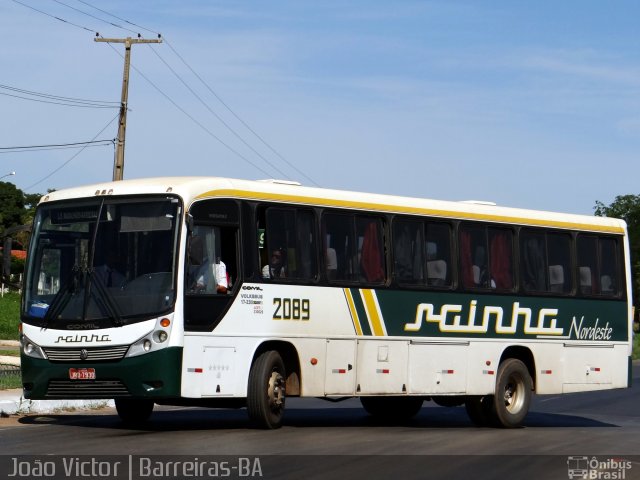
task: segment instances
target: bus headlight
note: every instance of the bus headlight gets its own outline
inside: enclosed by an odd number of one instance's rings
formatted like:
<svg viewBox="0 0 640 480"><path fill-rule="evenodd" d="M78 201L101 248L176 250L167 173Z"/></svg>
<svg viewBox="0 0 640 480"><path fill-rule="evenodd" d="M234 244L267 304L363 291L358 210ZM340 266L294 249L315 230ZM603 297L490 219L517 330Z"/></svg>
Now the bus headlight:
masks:
<svg viewBox="0 0 640 480"><path fill-rule="evenodd" d="M151 353L169 346L169 340L171 328L171 320L168 318L163 318L158 320L153 330L143 336L131 345L125 357L133 357L144 354Z"/></svg>
<svg viewBox="0 0 640 480"><path fill-rule="evenodd" d="M34 358L47 359L41 347L34 343L29 338L22 334L20 341L21 341L22 351L25 355L29 357Z"/></svg>
<svg viewBox="0 0 640 480"><path fill-rule="evenodd" d="M161 330L154 332L153 339L158 343L163 343L168 339L168 335L166 331L162 330Z"/></svg>

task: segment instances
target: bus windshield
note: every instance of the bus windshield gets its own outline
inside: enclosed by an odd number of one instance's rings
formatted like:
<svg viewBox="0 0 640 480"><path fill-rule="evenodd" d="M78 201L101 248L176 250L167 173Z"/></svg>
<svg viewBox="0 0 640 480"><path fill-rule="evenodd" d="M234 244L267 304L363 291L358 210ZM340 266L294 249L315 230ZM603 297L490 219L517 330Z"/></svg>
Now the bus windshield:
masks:
<svg viewBox="0 0 640 480"><path fill-rule="evenodd" d="M27 323L54 328L103 328L122 325L144 320L170 310L175 302L175 272L178 230L181 207L178 198L163 196L125 199L102 197L86 201L60 202L40 205L36 214L27 267L22 318Z"/></svg>

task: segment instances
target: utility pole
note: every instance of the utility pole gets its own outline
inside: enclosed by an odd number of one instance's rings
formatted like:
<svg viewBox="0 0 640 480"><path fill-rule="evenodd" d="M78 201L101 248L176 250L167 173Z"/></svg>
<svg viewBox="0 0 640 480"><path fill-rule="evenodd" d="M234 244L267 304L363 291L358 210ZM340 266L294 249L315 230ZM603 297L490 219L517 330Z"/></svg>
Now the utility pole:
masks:
<svg viewBox="0 0 640 480"><path fill-rule="evenodd" d="M146 39L138 38L134 39L130 37L122 39L106 38L98 37L97 33L94 41L98 42L115 43L124 43L125 47L124 68L120 110L118 134L114 161L113 176L113 181L118 181L123 180L125 138L128 95L129 75L131 48L133 44L148 43L161 43L160 34L158 39Z"/></svg>

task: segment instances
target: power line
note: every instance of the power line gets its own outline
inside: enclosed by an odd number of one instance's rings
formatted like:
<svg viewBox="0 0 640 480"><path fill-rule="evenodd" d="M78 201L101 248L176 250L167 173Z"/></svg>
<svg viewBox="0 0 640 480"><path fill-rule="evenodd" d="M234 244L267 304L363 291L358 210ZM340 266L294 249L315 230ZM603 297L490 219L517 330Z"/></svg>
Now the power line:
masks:
<svg viewBox="0 0 640 480"><path fill-rule="evenodd" d="M226 143L194 118L194 117L181 107L157 86L137 68L133 65L130 66L139 74L152 86L184 114L189 118L207 133L233 153L269 177L269 174L263 169ZM70 6L58 0L53 0L53 1L91 17L117 27L130 31L130 30L92 15ZM108 44L122 59L122 55L108 43ZM279 171L278 169L267 161L271 167ZM99 33L95 33L98 37L104 38ZM90 5L87 2L82 2L86 5Z"/></svg>
<svg viewBox="0 0 640 480"><path fill-rule="evenodd" d="M133 69L139 74L164 97L204 131L230 151L240 158L244 160L252 166L269 177L270 174L229 145L212 132L179 105L158 87L136 67L132 65ZM189 69L207 88L242 124L274 153L292 168L316 185L315 181L306 175L289 162L272 147L261 137L228 106L178 53L170 44L171 49ZM11 0L16 3L49 17L87 31L93 32L95 31L86 27L69 21L33 7L18 0ZM136 33L135 31L83 11L67 4L59 0L52 0L57 3L78 12L90 17L121 29ZM128 24L142 29L152 33L157 33L157 32L141 26L96 7L83 0L76 0L83 4L115 18ZM272 168L282 174L281 170L251 147L250 148ZM238 134L233 131L217 114L213 114L239 138ZM118 55L122 56L109 43L109 45ZM241 139L245 145L249 146L246 141ZM191 91L195 94L191 88L187 87ZM186 84L181 78L182 83ZM96 35L101 36L97 32ZM174 73L176 72L170 68Z"/></svg>
<svg viewBox="0 0 640 480"><path fill-rule="evenodd" d="M115 106L99 105L89 105L77 103L61 102L62 101L45 100L34 98L30 98L25 96L12 94L4 92L0 92L0 95L41 103L73 107L82 108L119 108Z"/></svg>
<svg viewBox="0 0 640 480"><path fill-rule="evenodd" d="M126 28L98 17L90 14L72 6L65 3L59 0L52 0L57 3L73 10L89 17L109 24L117 28L120 28L139 35L139 32L132 30Z"/></svg>
<svg viewBox="0 0 640 480"><path fill-rule="evenodd" d="M132 63L131 67L155 89L180 111L204 131L230 151L240 158L244 160L252 166L268 176L271 175L270 174L236 150L221 139L207 128L184 109L177 104L172 98L163 91L153 82L137 68ZM123 56L109 43L106 44L111 48L120 56Z"/></svg>
<svg viewBox="0 0 640 480"><path fill-rule="evenodd" d="M29 5L18 0L12 0L13 2L21 5L25 7L47 16L62 22L73 26L90 32L95 33L95 31L81 25L79 25L64 19L43 11Z"/></svg>
<svg viewBox="0 0 640 480"><path fill-rule="evenodd" d="M20 153L33 151L52 150L76 148L80 148L83 146L89 147L90 146L94 147L101 146L114 145L114 139L104 139L102 140L95 140L83 142L78 142L62 144L35 145L29 146L0 147L0 154L13 153Z"/></svg>
<svg viewBox="0 0 640 480"><path fill-rule="evenodd" d="M85 145L77 152L66 161L47 175L38 181L27 187L23 190L29 190L37 185L38 185L52 176L66 166L88 147L88 145ZM91 142L95 141L97 137L103 133L119 116L119 114L117 114L89 141Z"/></svg>
<svg viewBox="0 0 640 480"><path fill-rule="evenodd" d="M164 39L166 44L174 53L194 75L209 91L233 116L259 140L277 156L297 172L303 176L313 184L319 186L315 181L291 163L268 143L231 109L223 100L185 60L173 47L171 43L165 38Z"/></svg>
<svg viewBox="0 0 640 480"><path fill-rule="evenodd" d="M151 48L154 53L164 64L193 95L201 104L225 126L230 132L259 157L281 175L287 178L287 175L261 154L246 141L221 117L187 84L184 80L164 59L155 49Z"/></svg>
<svg viewBox="0 0 640 480"><path fill-rule="evenodd" d="M92 5L85 1L81 0L76 0L79 2L89 7L101 12L118 20L133 26L154 34L159 35L160 33L149 29L129 21L125 19ZM122 26L118 28L123 28Z"/></svg>
<svg viewBox="0 0 640 480"><path fill-rule="evenodd" d="M314 185L319 186L314 180L303 172L290 162L273 147L239 116L205 81L187 62L177 51L167 39L163 37L164 41L172 51L189 70L226 109L248 130L263 144L273 153L291 168L304 177ZM286 177L286 175L276 166L259 153L243 139L217 114L198 96L163 58L152 47L152 49L160 59L195 97L228 129L237 137L249 148L278 172ZM134 23L104 10L94 6L83 0L76 0L79 2L102 13L115 18L120 21L139 28L148 32L161 35L155 31ZM100 19L105 22L120 28L131 31L106 20ZM59 3L63 3L58 0L53 0Z"/></svg>
<svg viewBox="0 0 640 480"><path fill-rule="evenodd" d="M66 97L39 92L22 89L6 85L0 84L0 88L3 89L19 93L48 99L93 106L106 106L110 108L115 106L119 106L119 102L113 101L106 101L85 99L73 97Z"/></svg>
<svg viewBox="0 0 640 480"><path fill-rule="evenodd" d="M111 108L118 108L120 107L101 105L103 106L95 105L87 105L72 103L61 102L49 100L44 100L26 97L20 95L16 95L3 92L0 92L0 95L36 102L41 103L72 107L81 108L94 108L98 109Z"/></svg>

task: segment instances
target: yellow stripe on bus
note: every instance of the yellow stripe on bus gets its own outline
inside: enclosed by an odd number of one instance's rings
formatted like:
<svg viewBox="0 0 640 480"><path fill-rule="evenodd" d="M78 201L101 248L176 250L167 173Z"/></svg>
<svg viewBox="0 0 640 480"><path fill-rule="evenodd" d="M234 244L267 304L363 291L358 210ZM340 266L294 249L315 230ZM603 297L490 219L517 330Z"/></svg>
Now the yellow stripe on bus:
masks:
<svg viewBox="0 0 640 480"><path fill-rule="evenodd" d="M355 330L357 335L363 336L362 328L360 322L351 293L350 289L346 288L342 290L344 290L345 295L351 315Z"/></svg>
<svg viewBox="0 0 640 480"><path fill-rule="evenodd" d="M624 229L618 226L554 220L538 218L526 218L508 215L496 214L485 214L470 212L408 206L375 203L307 196L262 192L234 189L221 189L210 191L197 195L195 199L201 199L214 197L241 198L270 201L278 201L319 206L351 208L384 212L402 213L435 216L442 218L447 218L480 220L514 224L594 231L624 234Z"/></svg>
<svg viewBox="0 0 640 480"><path fill-rule="evenodd" d="M374 336L386 336L386 333L381 314L379 311L374 290L366 289L361 289L360 291L372 331Z"/></svg>

